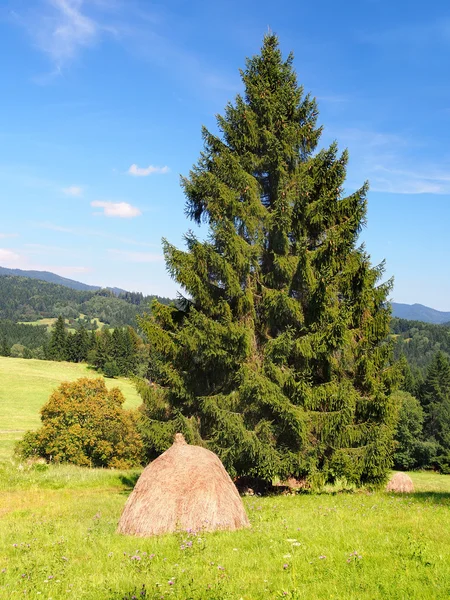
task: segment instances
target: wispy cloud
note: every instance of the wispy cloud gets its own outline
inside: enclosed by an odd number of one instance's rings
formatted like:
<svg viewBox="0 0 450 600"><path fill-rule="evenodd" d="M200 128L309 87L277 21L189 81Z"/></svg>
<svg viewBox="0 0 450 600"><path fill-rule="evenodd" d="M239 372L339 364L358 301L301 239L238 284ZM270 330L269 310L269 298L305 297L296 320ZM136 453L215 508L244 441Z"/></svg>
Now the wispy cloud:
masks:
<svg viewBox="0 0 450 600"><path fill-rule="evenodd" d="M100 15L104 16L107 7L96 1L72 0L39 0L39 2L26 4L24 9L20 12L12 12L13 20L26 29L36 48L48 55L53 65L53 70L49 73L35 77L35 82L44 84L59 74L67 64L77 58L84 49L94 46L105 32L115 34L115 29L103 21ZM99 10L103 9L103 13L98 11L95 17L86 11L88 5L91 10L97 6Z"/></svg>
<svg viewBox="0 0 450 600"><path fill-rule="evenodd" d="M431 150L428 162L423 159L426 142L422 141L420 146L416 139L393 133L379 132L366 129L353 128L329 131L327 137L331 134L338 139L340 147L349 147L349 161L347 186L352 189L358 188L364 180L369 180L371 192L384 192L398 194L435 194L439 195L450 194L450 164L446 164L441 157L433 162Z"/></svg>
<svg viewBox="0 0 450 600"><path fill-rule="evenodd" d="M0 231L0 239L2 239L18 237L18 234L16 233L1 233Z"/></svg>
<svg viewBox="0 0 450 600"><path fill-rule="evenodd" d="M109 249L108 253L113 255L122 260L127 262L144 263L149 263L160 262L164 260L164 256L162 254L158 254L142 252L136 252L124 251L116 249Z"/></svg>
<svg viewBox="0 0 450 600"><path fill-rule="evenodd" d="M169 166L164 166L162 167L150 165L147 167L141 168L136 164L132 164L128 170L128 174L135 176L141 176L145 177L154 174L167 174L169 171Z"/></svg>
<svg viewBox="0 0 450 600"><path fill-rule="evenodd" d="M64 276L73 276L85 273L89 273L93 270L91 267L75 265L56 265L49 263L34 262L29 251L24 249L20 254L9 249L5 248L0 248L0 266L8 268L16 268L26 270L49 271Z"/></svg>
<svg viewBox="0 0 450 600"><path fill-rule="evenodd" d="M73 185L62 189L62 192L66 195L74 197L78 197L82 196L83 192L83 187Z"/></svg>
<svg viewBox="0 0 450 600"><path fill-rule="evenodd" d="M32 81L41 85L48 84L61 74L65 68L86 51L99 45L106 36L117 41L129 52L187 82L204 96L205 93L234 93L240 89L240 82L235 70L231 76L218 72L212 61L194 52L185 44L179 44L183 36L177 34L185 29L187 16L163 3L159 5L153 3L128 0L37 0L29 1L23 3L21 10L10 11L12 20L26 30L35 47L49 57L53 67L50 72L34 76Z"/></svg>
<svg viewBox="0 0 450 600"><path fill-rule="evenodd" d="M81 266L52 266L50 265L41 270L47 270L53 272L62 276L72 276L87 273L93 272L93 269L91 267Z"/></svg>
<svg viewBox="0 0 450 600"><path fill-rule="evenodd" d="M155 248L159 248L161 244L152 243L124 237L118 237L107 232L85 228L67 227L49 222L42 223L36 223L35 226L39 228L85 237L88 236L97 237L114 240L114 241L141 247Z"/></svg>
<svg viewBox="0 0 450 600"><path fill-rule="evenodd" d="M20 255L13 251L9 249L4 248L0 248L0 260L1 266L7 267L11 266L17 266L17 263L20 259Z"/></svg>
<svg viewBox="0 0 450 600"><path fill-rule="evenodd" d="M126 202L116 202L118 203L107 201L93 201L90 206L97 208L103 208L103 214L108 217L129 218L133 218L142 214L139 209Z"/></svg>

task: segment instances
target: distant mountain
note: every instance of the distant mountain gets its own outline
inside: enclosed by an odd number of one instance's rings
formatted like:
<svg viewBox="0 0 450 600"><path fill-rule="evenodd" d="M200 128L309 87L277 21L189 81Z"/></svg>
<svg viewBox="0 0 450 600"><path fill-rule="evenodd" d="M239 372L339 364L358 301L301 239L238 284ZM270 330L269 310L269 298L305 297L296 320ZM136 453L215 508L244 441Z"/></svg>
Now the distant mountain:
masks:
<svg viewBox="0 0 450 600"><path fill-rule="evenodd" d="M102 287L90 285L57 275L57 274L45 271L25 270L0 267L0 275L20 276L65 286L69 288L81 291L97 291ZM127 291L116 287L111 288L105 288L112 291L116 296Z"/></svg>
<svg viewBox="0 0 450 600"><path fill-rule="evenodd" d="M413 304L413 305L391 302L393 316L398 318L418 321L435 324L442 324L450 322L450 312L439 311L429 307L419 304Z"/></svg>

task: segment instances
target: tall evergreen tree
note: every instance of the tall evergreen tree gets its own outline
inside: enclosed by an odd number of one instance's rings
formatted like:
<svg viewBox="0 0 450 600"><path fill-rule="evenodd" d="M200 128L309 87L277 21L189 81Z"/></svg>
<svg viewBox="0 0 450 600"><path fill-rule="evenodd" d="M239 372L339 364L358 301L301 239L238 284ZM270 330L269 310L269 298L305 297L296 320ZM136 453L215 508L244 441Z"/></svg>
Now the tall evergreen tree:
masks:
<svg viewBox="0 0 450 600"><path fill-rule="evenodd" d="M63 317L60 314L53 326L47 350L48 358L52 360L62 361L67 359L67 331Z"/></svg>
<svg viewBox="0 0 450 600"><path fill-rule="evenodd" d="M391 464L396 408L389 395L397 374L390 366L391 349L386 340L391 315L386 300L392 282L379 284L384 266L372 267L364 248L355 246L365 220L367 184L347 197L343 193L348 153L339 154L336 144L315 153L321 132L316 103L297 83L292 54L284 61L275 35L266 35L261 53L247 61L242 77L246 91L217 118L221 136L203 129L204 149L196 166L182 183L187 198L186 213L196 224L207 223L210 237L202 242L191 231L186 234L187 251L181 251L163 239L167 269L187 294L175 307L153 302L152 315L140 321L151 346L152 362L149 370L156 384L146 395L147 439L151 454L170 444L174 430L181 429L190 441L203 444L218 453L232 475L252 475L268 480L290 476L307 477L318 484L342 476L357 482L382 483Z"/></svg>

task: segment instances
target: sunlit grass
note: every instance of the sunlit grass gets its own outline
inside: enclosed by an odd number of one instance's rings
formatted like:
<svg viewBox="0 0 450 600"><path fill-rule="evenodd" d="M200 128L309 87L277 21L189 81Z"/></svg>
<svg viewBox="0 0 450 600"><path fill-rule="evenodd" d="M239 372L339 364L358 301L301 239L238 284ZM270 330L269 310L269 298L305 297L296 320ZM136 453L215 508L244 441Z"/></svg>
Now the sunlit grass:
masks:
<svg viewBox="0 0 450 600"><path fill-rule="evenodd" d="M118 518L138 473L83 469L67 466L20 467L11 463L0 472L0 597L50 598L57 600L70 597L106 600L129 598L227 599L300 598L367 599L448 598L450 593L450 542L447 529L450 521L450 476L411 473L418 493L401 496L381 492L367 493L280 496L267 498L249 497L244 500L252 525L250 530L234 532L179 534L147 539L120 536L115 533ZM138 596L144 584L147 595Z"/></svg>

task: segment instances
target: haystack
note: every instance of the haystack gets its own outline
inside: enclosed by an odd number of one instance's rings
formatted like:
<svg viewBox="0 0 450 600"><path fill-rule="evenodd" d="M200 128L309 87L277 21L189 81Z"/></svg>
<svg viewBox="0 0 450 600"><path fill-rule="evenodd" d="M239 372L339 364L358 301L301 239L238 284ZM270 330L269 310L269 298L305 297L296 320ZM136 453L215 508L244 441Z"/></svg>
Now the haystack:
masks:
<svg viewBox="0 0 450 600"><path fill-rule="evenodd" d="M181 434L176 434L174 444L165 452L146 467L127 501L118 525L118 533L142 536L149 536L184 530L194 531L224 529L233 530L250 526L240 497L236 488L220 460L214 453L204 448L187 444Z"/></svg>
<svg viewBox="0 0 450 600"><path fill-rule="evenodd" d="M392 476L387 485L386 490L387 491L397 492L402 493L410 493L414 491L413 483L410 477L406 474L401 472L397 472Z"/></svg>

